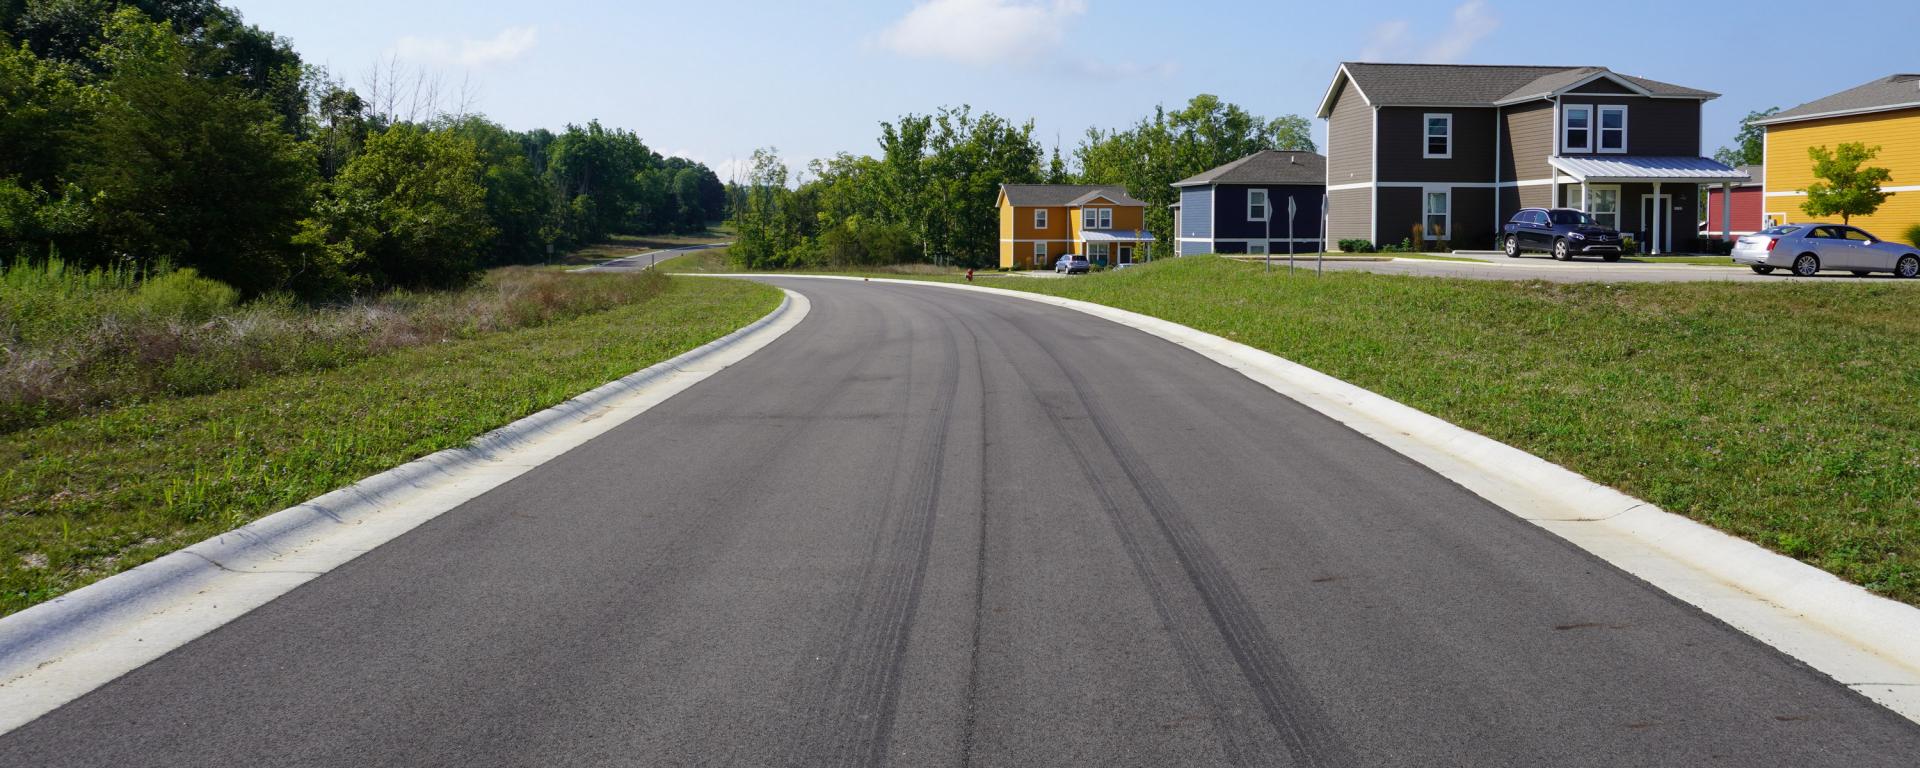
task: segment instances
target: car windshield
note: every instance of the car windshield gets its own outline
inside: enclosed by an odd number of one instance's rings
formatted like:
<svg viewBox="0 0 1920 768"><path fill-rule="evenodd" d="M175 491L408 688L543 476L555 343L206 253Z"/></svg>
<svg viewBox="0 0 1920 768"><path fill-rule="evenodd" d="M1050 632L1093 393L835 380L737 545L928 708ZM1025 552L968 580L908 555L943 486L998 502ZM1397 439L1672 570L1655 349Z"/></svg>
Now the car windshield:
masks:
<svg viewBox="0 0 1920 768"><path fill-rule="evenodd" d="M1561 226L1598 226L1596 222L1585 213L1576 211L1555 210L1550 213L1553 224Z"/></svg>
<svg viewBox="0 0 1920 768"><path fill-rule="evenodd" d="M1802 228L1796 225L1779 225L1763 230L1757 234L1769 236L1780 236L1793 234Z"/></svg>

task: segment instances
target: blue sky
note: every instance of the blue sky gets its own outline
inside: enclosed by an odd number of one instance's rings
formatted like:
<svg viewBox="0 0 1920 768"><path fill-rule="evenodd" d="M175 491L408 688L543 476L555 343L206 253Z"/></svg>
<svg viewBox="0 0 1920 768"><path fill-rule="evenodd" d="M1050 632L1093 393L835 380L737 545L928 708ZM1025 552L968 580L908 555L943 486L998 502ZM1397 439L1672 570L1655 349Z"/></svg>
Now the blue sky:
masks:
<svg viewBox="0 0 1920 768"><path fill-rule="evenodd" d="M873 152L878 122L959 103L1034 122L1042 143L1070 150L1089 126L1120 127L1148 114L1156 104L1178 105L1196 93L1214 93L1262 115L1311 114L1340 60L1595 65L1724 94L1706 107L1706 153L1731 140L1740 117L1753 108L1788 107L1894 72L1919 70L1920 2L1833 0L1820 4L1830 34L1806 33L1805 4L1768 1L1630 0L1585 4L1471 0L1306 3L1289 0L946 0L754 2L662 2L447 0L229 0L250 21L290 38L308 61L327 65L347 83L359 86L382 59L437 72L447 84L470 83L478 110L513 128L555 127L591 119L636 131L656 150L696 158L728 176L730 165L759 146L777 146L793 166L840 151ZM1764 46L1786 58L1769 60L1756 52Z"/></svg>

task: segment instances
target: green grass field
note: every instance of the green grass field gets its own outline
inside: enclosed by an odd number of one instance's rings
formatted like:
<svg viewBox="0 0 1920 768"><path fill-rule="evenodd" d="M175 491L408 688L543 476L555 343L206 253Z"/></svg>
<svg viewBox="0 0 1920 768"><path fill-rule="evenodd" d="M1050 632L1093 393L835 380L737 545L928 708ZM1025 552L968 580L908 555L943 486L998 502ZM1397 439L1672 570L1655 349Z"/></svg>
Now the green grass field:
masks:
<svg viewBox="0 0 1920 768"><path fill-rule="evenodd" d="M239 387L197 396L164 398L89 413L0 436L0 613L10 613L420 456L465 443L473 437L731 332L775 309L782 295L770 287L738 282L646 276L583 276L582 280L643 280L658 284L629 303L549 323L400 349L331 368L260 378Z"/></svg>
<svg viewBox="0 0 1920 768"><path fill-rule="evenodd" d="M1287 275L1221 259L1189 258L1071 280L995 280L991 285L1092 301L1157 316L1260 347L1567 466L1593 479L1827 570L1886 596L1920 605L1920 311L1920 284L1566 284L1436 279L1355 273Z"/></svg>

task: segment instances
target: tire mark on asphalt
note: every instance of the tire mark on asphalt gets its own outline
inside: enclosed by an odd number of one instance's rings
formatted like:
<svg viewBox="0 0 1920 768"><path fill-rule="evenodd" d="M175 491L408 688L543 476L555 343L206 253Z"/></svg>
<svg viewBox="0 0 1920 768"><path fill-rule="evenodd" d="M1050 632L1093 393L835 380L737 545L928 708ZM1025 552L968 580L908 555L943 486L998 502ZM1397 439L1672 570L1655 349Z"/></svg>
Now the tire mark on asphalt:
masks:
<svg viewBox="0 0 1920 768"><path fill-rule="evenodd" d="M1117 432L1114 416L1101 399L1084 396L1093 389L1078 371L1063 362L1059 349L1046 333L1034 333L1017 319L1013 324L1033 339L1070 383L1076 404L1086 413L1105 450L1120 469L1166 543L1171 546L1245 680L1260 703L1268 723L1280 736L1297 764L1309 766L1352 765L1352 755L1324 712L1310 701L1308 688L1286 659L1230 573L1134 447ZM1103 497L1110 496L1105 488L1095 483Z"/></svg>
<svg viewBox="0 0 1920 768"><path fill-rule="evenodd" d="M939 334L944 344L930 369L936 372L931 402L915 397L923 385L916 365L917 333L911 328L907 336L907 385L901 421L899 460L890 476L896 479L862 573L858 595L833 653L835 659L820 702L811 712L808 733L794 745L802 752L787 764L839 766L871 766L885 764L903 667L931 551L942 482L942 465L960 372L958 342L950 326ZM914 439L915 424L930 418L925 438Z"/></svg>

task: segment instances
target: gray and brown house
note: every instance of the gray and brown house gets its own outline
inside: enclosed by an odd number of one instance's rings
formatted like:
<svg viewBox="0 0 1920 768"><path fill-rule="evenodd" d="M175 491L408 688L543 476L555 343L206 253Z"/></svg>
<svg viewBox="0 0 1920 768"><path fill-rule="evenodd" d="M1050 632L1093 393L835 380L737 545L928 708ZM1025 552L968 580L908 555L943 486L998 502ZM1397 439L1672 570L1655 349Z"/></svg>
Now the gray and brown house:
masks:
<svg viewBox="0 0 1920 768"><path fill-rule="evenodd" d="M1724 185L1748 181L1747 174L1701 156L1701 105L1718 94L1613 72L1603 67L1496 66L1359 63L1342 63L1323 99L1318 115L1328 123L1329 240L1362 239L1385 245L1413 238L1417 247L1492 248L1503 224L1522 207L1577 207L1661 253L1697 249L1697 207L1702 185Z"/></svg>

